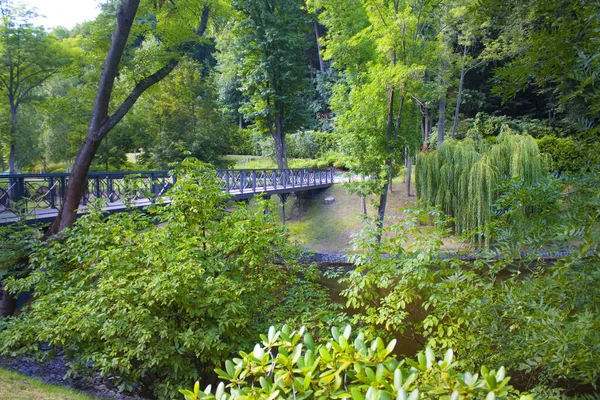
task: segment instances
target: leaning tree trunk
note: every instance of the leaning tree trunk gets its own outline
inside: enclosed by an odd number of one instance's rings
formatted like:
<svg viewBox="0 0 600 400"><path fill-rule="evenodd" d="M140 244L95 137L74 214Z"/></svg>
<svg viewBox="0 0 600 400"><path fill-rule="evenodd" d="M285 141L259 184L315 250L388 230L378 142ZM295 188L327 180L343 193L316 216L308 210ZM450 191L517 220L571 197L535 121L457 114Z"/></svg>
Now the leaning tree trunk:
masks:
<svg viewBox="0 0 600 400"><path fill-rule="evenodd" d="M65 198L57 217L46 234L51 235L73 225L76 218L76 211L79 205L87 183L87 174L101 142L112 128L122 120L142 94L149 88L166 77L178 64L178 59L172 59L164 66L151 75L141 80L133 89L128 96L112 115L109 115L109 105L120 62L123 55L140 0L122 0L117 15L117 23L101 74L87 135L73 165ZM202 13L200 24L196 34L203 35L206 29L209 13L209 8L205 7Z"/></svg>

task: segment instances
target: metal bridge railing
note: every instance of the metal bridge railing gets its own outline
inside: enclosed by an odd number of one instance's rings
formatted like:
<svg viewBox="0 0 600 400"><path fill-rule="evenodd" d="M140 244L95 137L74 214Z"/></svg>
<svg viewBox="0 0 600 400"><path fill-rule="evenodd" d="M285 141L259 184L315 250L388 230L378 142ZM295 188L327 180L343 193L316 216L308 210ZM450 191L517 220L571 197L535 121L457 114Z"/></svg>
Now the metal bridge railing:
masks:
<svg viewBox="0 0 600 400"><path fill-rule="evenodd" d="M170 175L168 171L137 171L133 172L92 172L88 174L86 188L81 203L84 206L99 199L105 199L110 203L120 203L126 200L153 202L157 198L164 197L176 181L176 177ZM69 184L69 173L35 174L0 175L0 214L21 211L32 213L42 210L58 210L61 206ZM273 192L293 188L327 185L334 183L334 169L253 169L251 170L216 170L216 176L222 179L221 189L234 195L254 193Z"/></svg>

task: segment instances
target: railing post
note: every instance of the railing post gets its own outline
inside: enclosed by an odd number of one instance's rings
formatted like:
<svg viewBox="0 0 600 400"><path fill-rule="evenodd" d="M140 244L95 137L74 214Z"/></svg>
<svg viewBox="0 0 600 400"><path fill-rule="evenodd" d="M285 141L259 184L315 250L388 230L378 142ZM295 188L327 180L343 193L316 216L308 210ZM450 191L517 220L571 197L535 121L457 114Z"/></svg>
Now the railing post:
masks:
<svg viewBox="0 0 600 400"><path fill-rule="evenodd" d="M157 185L156 183L158 179L155 173L151 173L150 176L150 194L154 196L155 198L158 194Z"/></svg>
<svg viewBox="0 0 600 400"><path fill-rule="evenodd" d="M245 170L241 170L240 173L240 193L242 193L244 192L245 180Z"/></svg>
<svg viewBox="0 0 600 400"><path fill-rule="evenodd" d="M252 172L252 184L253 182L252 190L255 194L256 190L256 172L254 169Z"/></svg>
<svg viewBox="0 0 600 400"><path fill-rule="evenodd" d="M95 190L94 195L96 199L100 198L102 197L100 185L100 177L97 177L94 179L95 183Z"/></svg>
<svg viewBox="0 0 600 400"><path fill-rule="evenodd" d="M9 179L10 185L12 188L12 192L11 196L12 196L14 202L16 203L22 200L24 196L24 178L20 177L15 177L17 178L11 178Z"/></svg>
<svg viewBox="0 0 600 400"><path fill-rule="evenodd" d="M60 201L61 207L64 202L64 201L66 194L66 177L62 176L60 179L60 187L59 189Z"/></svg>
<svg viewBox="0 0 600 400"><path fill-rule="evenodd" d="M228 194L230 191L230 173L228 169L225 173L225 178L226 190Z"/></svg>
<svg viewBox="0 0 600 400"><path fill-rule="evenodd" d="M54 177L50 176L48 181L49 187L48 185L50 198L49 200L50 208L54 209L57 208L55 202L55 196Z"/></svg>
<svg viewBox="0 0 600 400"><path fill-rule="evenodd" d="M265 193L267 190L267 179L268 181L267 171L265 168L263 171L264 186L263 188Z"/></svg>
<svg viewBox="0 0 600 400"><path fill-rule="evenodd" d="M284 189L287 188L287 174L285 169L282 169L281 171L281 175Z"/></svg>

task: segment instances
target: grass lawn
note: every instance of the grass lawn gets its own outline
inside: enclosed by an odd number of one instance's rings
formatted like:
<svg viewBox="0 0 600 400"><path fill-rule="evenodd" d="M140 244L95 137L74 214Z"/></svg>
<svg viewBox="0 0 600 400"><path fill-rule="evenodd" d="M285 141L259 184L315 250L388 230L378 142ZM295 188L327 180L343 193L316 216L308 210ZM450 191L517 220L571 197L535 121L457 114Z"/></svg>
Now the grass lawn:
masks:
<svg viewBox="0 0 600 400"><path fill-rule="evenodd" d="M0 399L5 400L29 400L33 399L38 400L92 400L96 398L77 393L76 391L44 383L40 380L35 378L29 377L10 371L0 368Z"/></svg>

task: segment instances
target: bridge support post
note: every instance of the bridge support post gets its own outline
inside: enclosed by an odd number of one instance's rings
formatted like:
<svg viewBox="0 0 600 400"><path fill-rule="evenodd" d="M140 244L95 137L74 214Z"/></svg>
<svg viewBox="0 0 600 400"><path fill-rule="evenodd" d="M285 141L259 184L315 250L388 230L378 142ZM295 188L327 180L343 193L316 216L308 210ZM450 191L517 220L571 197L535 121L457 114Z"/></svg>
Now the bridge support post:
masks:
<svg viewBox="0 0 600 400"><path fill-rule="evenodd" d="M301 204L302 197L298 194L300 193L296 192L296 197L298 204L298 210L299 220L301 220L302 216L302 202Z"/></svg>
<svg viewBox="0 0 600 400"><path fill-rule="evenodd" d="M285 215L285 204L289 195L289 193L281 193L283 194L278 194L279 198L280 196L282 213L281 220L283 225L285 225L285 220L286 222Z"/></svg>

